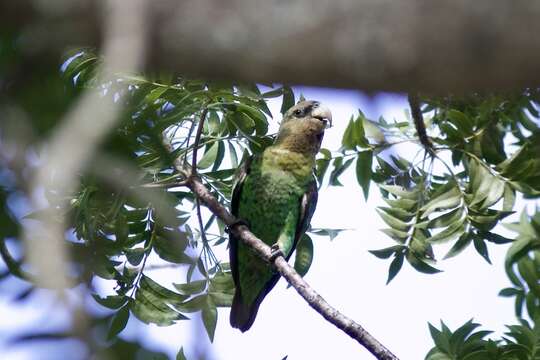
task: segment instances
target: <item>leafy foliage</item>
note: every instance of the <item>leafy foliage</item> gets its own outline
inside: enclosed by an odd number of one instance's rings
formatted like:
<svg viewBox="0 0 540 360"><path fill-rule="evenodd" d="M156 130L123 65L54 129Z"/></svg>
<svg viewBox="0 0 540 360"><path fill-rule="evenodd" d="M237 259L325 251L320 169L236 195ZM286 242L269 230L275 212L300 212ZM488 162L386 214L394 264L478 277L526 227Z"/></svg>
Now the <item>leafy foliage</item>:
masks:
<svg viewBox="0 0 540 360"><path fill-rule="evenodd" d="M223 224L213 215L201 211L197 199L180 184L184 177L172 166L176 159L189 168L194 159L194 137L204 117L196 164L199 176L219 202L228 207L236 167L249 154L259 152L274 141L269 119L273 116L266 103L269 98L282 97L282 113L295 103L295 95L290 87L205 81L175 76L143 77L118 73L105 83L97 77L100 60L89 48L70 53L59 77L55 68L45 71L46 92L37 77L20 82L0 103L1 110L16 106L28 114L31 141L0 155L0 254L6 266L0 280L15 276L30 283L16 298L22 301L35 290L19 239L23 218L10 203L25 193L31 161L22 166L15 163L37 149L31 138L48 133L84 90L98 92L104 101L122 104L121 122L91 158L92 166L79 176L80 184L75 194L54 187L54 178L44 194L50 207L26 215L26 222L45 212L55 217L67 215L69 229L64 240L71 254L74 283L88 287L97 303L110 310L110 314L89 324L105 336L96 343L114 342L109 351L136 355L141 346L118 338L132 316L145 323L166 326L189 318L190 314L199 311L210 341L214 339L219 307L230 307L234 290L229 264L221 259L227 243ZM350 119L339 150L320 149L315 170L320 186L342 186L341 178L346 171L353 171L366 201L373 181L387 203L377 210L387 227L382 231L396 243L370 253L389 262L388 282L395 278L405 262L421 273L438 273L435 251L439 243L452 243L444 258L457 256L470 245L489 263L489 245L511 243L505 266L513 286L500 291L501 296L514 297L519 325L511 325L502 340L488 340L489 331L477 331L478 325L470 321L452 332L442 322L440 330L428 325L436 346L426 356L427 360L456 359L537 359L540 306L540 258L539 254L540 211L531 216L523 212L519 223L505 225L518 234L514 239L503 237L493 229L514 211L516 196L534 200L540 196L540 131L538 127L539 90L528 89L517 94L491 95L474 94L464 98L452 97L423 99L427 131L435 146L431 151L417 145L416 129L411 122L370 121L361 111ZM311 235L334 237L343 229L313 229L301 239L295 257L295 269L304 276L312 264L314 248ZM171 283L160 283L152 271L164 267L180 268L186 276ZM98 277L111 284L111 292L104 296L91 285ZM4 63L16 64L19 50L13 41ZM411 157L399 156L392 150L403 143L409 143ZM24 129L2 127L0 146L6 146L8 133ZM51 337L66 338L71 334L59 333ZM181 348L176 358L186 358ZM172 148L164 145L164 138L171 142ZM28 338L46 338L43 333ZM164 356L148 351L147 356Z"/></svg>
<svg viewBox="0 0 540 360"><path fill-rule="evenodd" d="M508 331L502 339L497 341L484 339L491 331L480 331L472 333L479 325L470 321L452 333L442 322L440 331L430 324L429 327L435 346L426 356L426 360L451 359L467 359L489 360L493 359L510 360L531 360L538 359L540 355L538 348L540 344L540 293L538 289L540 278L540 263L536 244L540 238L540 212L536 212L534 216L530 217L523 211L519 223L505 225L516 232L518 236L508 251L506 261L507 274L514 286L500 290L499 295L505 297L515 297L515 309L519 324L507 326ZM532 323L526 319L523 310L525 308Z"/></svg>
<svg viewBox="0 0 540 360"><path fill-rule="evenodd" d="M44 193L50 207L26 215L25 219L38 219L45 213L56 218L66 215L69 228L65 240L74 267L73 282L88 285L96 302L112 311L106 336L108 340L116 339L133 316L144 323L167 326L188 318L190 313L201 312L202 321L211 341L214 337L218 314L217 308L231 306L234 289L229 264L215 253L224 252L227 241L223 225L215 216L205 214L191 192L178 185L184 175L175 171L174 162L177 158L187 167L192 165L195 147L194 140L199 124L204 123L197 148L199 156L196 162L199 176L219 202L228 207L234 175L239 162L248 154L261 151L274 140L267 120L273 116L265 101L270 98L283 96L282 113L295 103L295 96L288 86L272 87L263 93L257 85L202 81L177 77L146 78L132 75L112 75L112 80L104 82L98 75L99 58L89 49L74 51L62 66L65 91L75 96L84 90L98 92L104 102L114 102L122 106L121 120L90 161L92 165L80 177L79 187L75 193L66 193L64 189L54 188L54 179ZM4 242L9 238L18 238L19 219L6 208L2 221L0 254L9 267L4 277L10 274L29 279L22 269L25 259L15 259ZM303 239L296 255L295 266L303 276L308 272L313 256L313 242L307 234ZM154 268L177 267L186 274L185 280L161 285L153 274ZM110 282L113 293L105 296L95 291L91 285L97 277ZM335 237L340 229L317 229L319 235ZM2 188L1 196L5 198L18 189Z"/></svg>
<svg viewBox="0 0 540 360"><path fill-rule="evenodd" d="M537 90L527 90L520 94L510 96L488 95L473 95L467 98L426 99L422 112L428 116L427 124L435 146L433 150L415 146L417 153L415 157L405 158L393 154L390 149L393 145L414 140L416 131L412 122L388 123L382 117L377 123L369 120L360 112L358 117L351 119L343 136L341 155L333 157L329 185L340 185L339 177L355 159L357 180L367 198L371 180L377 184L387 205L379 208L379 214L389 228L381 230L399 244L371 252L380 258L391 259L388 281L396 276L405 260L418 271L432 274L440 271L434 267L435 257L433 246L440 243L454 243L444 258L454 257L471 244L484 259L490 263L488 243L503 244L513 241L492 231L499 222L513 213L515 198L519 194L526 198L537 198L540 194L540 147L540 130L537 123L539 114L536 110L540 95ZM321 162L320 172L329 167ZM416 160L422 152L421 160Z"/></svg>

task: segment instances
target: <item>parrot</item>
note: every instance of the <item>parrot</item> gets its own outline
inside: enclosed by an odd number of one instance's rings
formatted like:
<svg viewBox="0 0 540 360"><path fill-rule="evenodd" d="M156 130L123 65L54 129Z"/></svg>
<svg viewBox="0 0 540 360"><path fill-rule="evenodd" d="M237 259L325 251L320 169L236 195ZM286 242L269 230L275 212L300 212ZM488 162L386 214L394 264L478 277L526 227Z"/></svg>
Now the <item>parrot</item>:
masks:
<svg viewBox="0 0 540 360"><path fill-rule="evenodd" d="M288 261L303 234L308 228L317 203L318 191L317 180L314 174L316 155L320 149L325 129L331 126L332 115L329 109L316 100L302 100L284 113L275 141L261 153L253 155L243 162L239 169L236 182L233 188L231 202L231 213L237 218L239 223L247 225L251 232L271 247L273 256L281 255ZM257 256L251 249L229 231L229 254L232 277L235 285L235 292L231 306L230 319L231 326L245 332L252 326L261 303L265 297L277 283L280 275L272 269L270 265Z"/></svg>

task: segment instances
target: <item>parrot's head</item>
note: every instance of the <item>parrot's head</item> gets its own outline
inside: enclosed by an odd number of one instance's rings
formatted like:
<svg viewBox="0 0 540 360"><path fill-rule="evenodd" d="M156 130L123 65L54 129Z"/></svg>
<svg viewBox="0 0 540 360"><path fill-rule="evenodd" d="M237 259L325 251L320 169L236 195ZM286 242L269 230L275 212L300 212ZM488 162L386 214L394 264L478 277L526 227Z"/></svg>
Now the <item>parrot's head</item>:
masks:
<svg viewBox="0 0 540 360"><path fill-rule="evenodd" d="M288 110L285 114L281 123L276 143L296 151L317 153L321 145L325 129L332 125L332 115L329 109L321 104L319 101L311 100L304 100L299 102Z"/></svg>

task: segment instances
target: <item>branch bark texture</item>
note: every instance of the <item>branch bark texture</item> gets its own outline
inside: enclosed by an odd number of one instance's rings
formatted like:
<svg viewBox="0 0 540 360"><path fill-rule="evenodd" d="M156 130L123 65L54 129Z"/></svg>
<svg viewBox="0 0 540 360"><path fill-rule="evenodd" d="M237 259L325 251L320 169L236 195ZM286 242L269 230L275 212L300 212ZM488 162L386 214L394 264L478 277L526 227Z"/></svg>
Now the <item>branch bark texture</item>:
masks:
<svg viewBox="0 0 540 360"><path fill-rule="evenodd" d="M307 303L328 321L357 341L378 359L385 360L399 360L396 356L361 326L334 308L307 283L285 259L281 256L276 257L273 262L271 248L258 238L244 225L236 225L236 218L223 206L218 201L209 191L197 176L189 176L186 184L207 208L227 225L231 227L230 231L251 247L262 259L271 264L306 301ZM187 173L181 166L180 160L175 162L175 166L180 173Z"/></svg>
<svg viewBox="0 0 540 360"><path fill-rule="evenodd" d="M292 2L277 0L230 0L225 3L219 0L160 0L151 2L147 15L150 26L148 36L151 43L147 58L148 70L169 70L179 74L255 82L276 82L392 91L457 92L479 89L497 90L539 85L540 47L536 46L537 35L540 31L540 3L535 1L478 0L473 2L464 0L442 0L435 2L420 0L300 0ZM28 48L22 57L20 64L30 65L51 56L57 62L65 48L75 46L101 46L103 39L102 21L104 14L98 10L99 1L89 0L20 0L0 2L0 20L4 29L20 32L20 38Z"/></svg>

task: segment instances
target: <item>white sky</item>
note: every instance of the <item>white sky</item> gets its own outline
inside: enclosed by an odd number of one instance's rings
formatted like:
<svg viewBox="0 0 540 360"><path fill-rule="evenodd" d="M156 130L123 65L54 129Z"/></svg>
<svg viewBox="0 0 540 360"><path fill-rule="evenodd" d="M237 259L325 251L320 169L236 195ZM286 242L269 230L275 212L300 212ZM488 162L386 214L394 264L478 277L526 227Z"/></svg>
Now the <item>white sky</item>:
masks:
<svg viewBox="0 0 540 360"><path fill-rule="evenodd" d="M389 261L376 258L366 251L394 245L392 240L378 230L385 227L374 208L383 204L376 187L372 186L367 204L351 170L342 176L344 187L328 187L320 190L318 206L312 221L312 227L351 228L331 242L325 237L314 237L315 249L314 261L306 279L329 303L364 327L402 360L422 360L432 344L427 325L428 321L438 327L440 318L453 330L471 318L484 325L483 329L495 330L499 336L504 330L503 324L514 324L513 299L497 297L498 290L510 285L502 267L507 246L488 244L493 267L488 264L470 247L457 257L437 264L443 273L432 275L418 273L405 263L402 270L389 286L385 286ZM287 354L289 359L374 359L367 351L316 313L292 288L286 289L285 281L281 280L263 302L253 327L244 334L229 326L229 309L220 309L214 344L210 344L198 316L194 315L195 321L181 322L171 327L139 326L133 315L124 334L129 339L137 338L158 349L163 347L174 357L179 348L183 346L188 359L195 359L199 350L209 346L209 359L262 360L280 360ZM349 118L359 107L369 118L376 119L382 114L388 121L394 118L404 120L405 97L396 95L384 95L368 98L355 91L304 88L298 89L309 99L320 100L333 111L334 126L326 132L323 146L336 151ZM1 343L16 328L35 328L35 324L50 324L51 319L62 312L51 303L44 300L38 307L34 301L20 307L0 297L0 350L3 359L35 359L35 348L8 348ZM179 271L168 270L149 275L158 281L183 282L184 278ZM441 258L450 245L435 248L436 255ZM270 106L277 119L279 112L279 102ZM397 150L408 152L406 146ZM503 236L505 230L497 229Z"/></svg>

